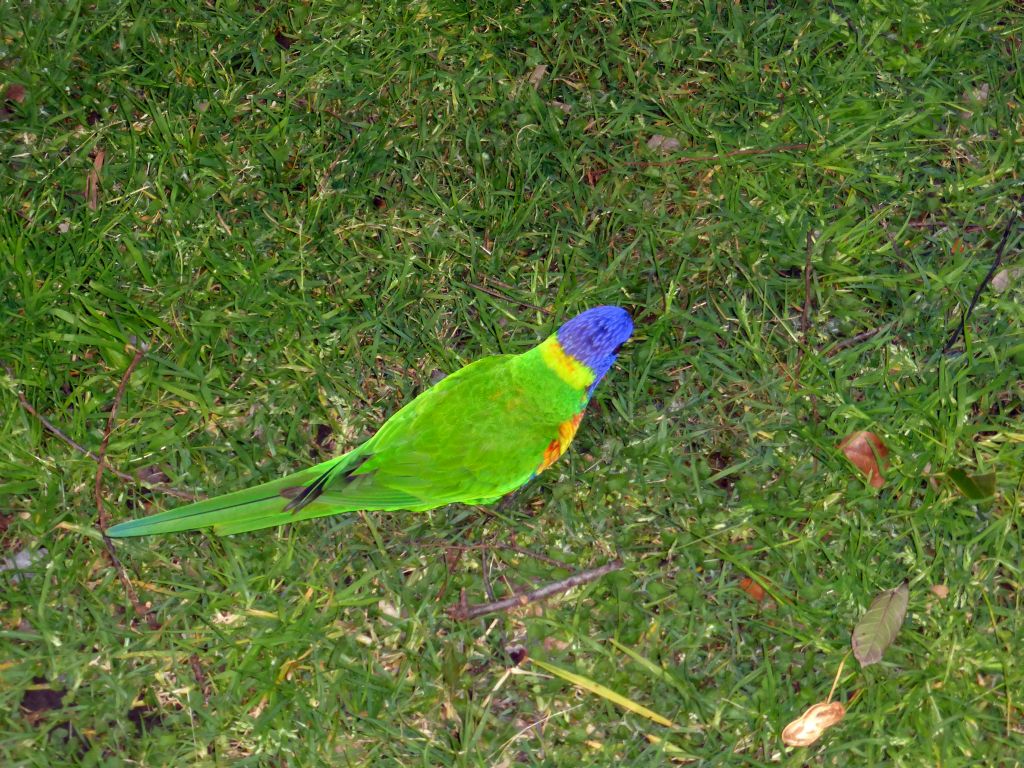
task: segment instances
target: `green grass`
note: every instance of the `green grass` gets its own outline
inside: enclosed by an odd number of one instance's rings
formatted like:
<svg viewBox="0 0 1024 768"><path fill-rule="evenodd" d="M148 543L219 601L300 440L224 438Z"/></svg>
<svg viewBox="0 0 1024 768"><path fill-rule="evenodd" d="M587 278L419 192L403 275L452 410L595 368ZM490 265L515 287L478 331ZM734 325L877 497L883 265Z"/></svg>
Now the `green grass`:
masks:
<svg viewBox="0 0 1024 768"><path fill-rule="evenodd" d="M689 755L707 765L1020 765L1024 727L1021 492L1024 337L1020 283L985 293L967 325L967 355L939 353L991 262L997 238L1019 200L1024 100L1020 8L995 2L829 4L487 3L469 12L458 3L109 3L0 6L0 85L23 84L24 99L3 104L0 236L0 355L17 380L0 376L0 511L3 557L44 546L49 553L23 578L0 572L0 759L6 765L659 765ZM118 553L161 628L137 620L94 527L93 462L52 437L18 405L17 392L84 445L97 450L134 338L153 342L129 383L107 456L122 471L159 467L174 485L216 493L279 475L356 444L437 376L485 354L525 350L582 307L616 302L634 311L638 335L598 393L571 452L507 510L352 515L225 539L194 534L120 543ZM906 579L911 583L909 618L881 664L863 671L850 659L837 692L850 714L810 749L784 749L781 727L828 693L855 622L875 594ZM565 569L497 547L488 556L495 592L547 582L622 554L626 569L531 610L458 624L444 614L464 588L471 603L485 600L479 549L446 566L446 545L509 544L564 560ZM515 642L557 667L588 677L677 723L666 729L526 664L514 670L504 647ZM871 489L835 449L840 437L863 428L879 433L893 452L885 488ZM105 499L113 521L168 507L174 501L108 476ZM671 165L645 145L654 134L676 138L686 156L807 143L810 148ZM975 506L935 473L996 471L996 501ZM62 705L30 713L20 706L32 684L66 690ZM86 180L95 150L104 150L97 210L86 205ZM813 231L809 332L802 331L807 232ZM769 587L769 600L755 604L738 585L749 575ZM527 80L539 63L550 68L535 90ZM1019 265L1016 231L1005 259ZM864 343L835 346L878 327Z"/></svg>

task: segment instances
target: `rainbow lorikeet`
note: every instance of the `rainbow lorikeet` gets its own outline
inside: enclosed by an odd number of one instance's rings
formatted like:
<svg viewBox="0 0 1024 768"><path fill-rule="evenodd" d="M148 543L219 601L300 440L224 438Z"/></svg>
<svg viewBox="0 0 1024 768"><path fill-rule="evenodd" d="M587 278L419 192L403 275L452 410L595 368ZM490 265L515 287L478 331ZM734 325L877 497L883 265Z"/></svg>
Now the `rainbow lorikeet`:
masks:
<svg viewBox="0 0 1024 768"><path fill-rule="evenodd" d="M486 357L461 368L415 398L386 421L372 438L348 453L277 480L140 519L123 522L106 531L111 538L176 532L212 527L215 534L232 534L355 510L428 510L452 503L488 504L515 490L549 467L570 445L593 392L634 329L628 312L615 306L600 306L583 312L560 327L555 334L524 354Z"/></svg>

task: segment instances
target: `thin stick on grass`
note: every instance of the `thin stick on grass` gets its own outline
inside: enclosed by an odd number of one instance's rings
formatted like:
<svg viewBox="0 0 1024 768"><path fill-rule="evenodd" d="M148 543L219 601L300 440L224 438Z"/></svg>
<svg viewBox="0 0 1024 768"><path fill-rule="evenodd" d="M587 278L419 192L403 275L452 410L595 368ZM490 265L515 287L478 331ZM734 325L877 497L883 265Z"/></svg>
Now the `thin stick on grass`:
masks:
<svg viewBox="0 0 1024 768"><path fill-rule="evenodd" d="M448 541L425 540L412 540L407 543L418 546L424 546L443 547L450 550L467 551L486 549L492 549L499 552L510 552L522 555L557 568L570 569L570 564L549 556L511 543L492 541L479 544L453 544Z"/></svg>
<svg viewBox="0 0 1024 768"><path fill-rule="evenodd" d="M863 331L853 336L841 340L834 345L823 352L824 357L831 357L843 350L857 345L870 339L881 332L888 329L891 324L887 323L880 326Z"/></svg>
<svg viewBox="0 0 1024 768"><path fill-rule="evenodd" d="M15 385L15 393L23 410L33 417L42 425L45 430L59 439L76 451L100 464L100 456L77 442L35 409L21 390ZM135 476L104 463L104 469L125 482L141 486L163 494L190 501L197 499L196 495L190 492L162 484L154 484L148 483ZM3 363L3 367L12 382L16 381L16 377L10 365Z"/></svg>
<svg viewBox="0 0 1024 768"><path fill-rule="evenodd" d="M207 677L202 667L198 654L193 653L189 658L189 663L195 680L201 691L205 707L209 707L210 695L210 685Z"/></svg>
<svg viewBox="0 0 1024 768"><path fill-rule="evenodd" d="M151 630L160 629L160 625L151 609L147 608L141 601L130 579L124 566L117 556L112 540L104 534L103 539L107 554L116 572L126 594L136 614L140 619L144 619Z"/></svg>
<svg viewBox="0 0 1024 768"><path fill-rule="evenodd" d="M808 230L806 238L806 253L804 273L804 283L805 297L802 312L801 325L804 336L804 348L808 343L808 335L810 327L810 310L812 298L812 257L814 242L814 234L813 230Z"/></svg>
<svg viewBox="0 0 1024 768"><path fill-rule="evenodd" d="M97 506L98 516L97 521L99 529L104 533L108 525L108 520L102 498L102 483L104 470L106 463L106 454L120 404L123 399L130 377L144 356L149 344L142 343L138 345L131 361L123 374L110 409L106 426L96 457L97 467L94 483L94 494Z"/></svg>
<svg viewBox="0 0 1024 768"><path fill-rule="evenodd" d="M486 595L489 601L495 602L495 595L491 584L489 563L490 555L490 550L486 546L481 549L481 569L483 583Z"/></svg>
<svg viewBox="0 0 1024 768"><path fill-rule="evenodd" d="M803 336L803 340L794 369L796 373L793 377L793 389L796 390L800 383L800 373L805 355L809 344L810 312L812 297L812 255L815 242L813 229L809 229L806 236L806 247L805 266L803 271L805 296L801 313L801 328Z"/></svg>
<svg viewBox="0 0 1024 768"><path fill-rule="evenodd" d="M890 230L886 218L880 214L879 222L892 250L893 254L905 264L911 263L905 257L893 234ZM876 206L873 211L879 215L882 211L881 206Z"/></svg>
<svg viewBox="0 0 1024 768"><path fill-rule="evenodd" d="M641 168L654 167L668 167L681 164L707 162L717 162L724 158L746 156L766 155L808 149L813 145L806 143L799 143L797 144L788 144L765 148L751 148L735 150L719 154L709 155L696 155L682 156L664 161L631 161L623 164L629 167Z"/></svg>
<svg viewBox="0 0 1024 768"><path fill-rule="evenodd" d="M111 434L115 426L117 412L126 390L129 379L148 349L148 344L139 344L131 361L122 377L110 409L106 426L97 455L97 466L94 484L94 493L97 509L97 526L102 534L107 554L138 617L145 619L150 629L156 630L161 626L151 611L141 602L125 568L118 558L112 541L105 533L108 526L108 519L103 500L103 476L106 462L105 458Z"/></svg>
<svg viewBox="0 0 1024 768"><path fill-rule="evenodd" d="M577 573L567 578L551 583L532 591L480 605L468 605L463 602L448 609L449 617L456 620L465 621L493 613L505 611L531 604L584 584L590 583L612 572L623 569L622 560L614 560L602 566Z"/></svg>
<svg viewBox="0 0 1024 768"><path fill-rule="evenodd" d="M547 315L551 315L551 311L543 307L508 296L488 287L469 282L465 282L467 286L480 291L495 298L529 309L535 310Z"/></svg>
<svg viewBox="0 0 1024 768"><path fill-rule="evenodd" d="M942 350L943 355L948 354L959 339L965 332L966 323L973 311L982 293L992 279L1001 264L1005 249L1014 225L1019 217L1019 212L1014 211L1006 225L993 262L987 273L975 291L967 308L962 311L959 323Z"/></svg>

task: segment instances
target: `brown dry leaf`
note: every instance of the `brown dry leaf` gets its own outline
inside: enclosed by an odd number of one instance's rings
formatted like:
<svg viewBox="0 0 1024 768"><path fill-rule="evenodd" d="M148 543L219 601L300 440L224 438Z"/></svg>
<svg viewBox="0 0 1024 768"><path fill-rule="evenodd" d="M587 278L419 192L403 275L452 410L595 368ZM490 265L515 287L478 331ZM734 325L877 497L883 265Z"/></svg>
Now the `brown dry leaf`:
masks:
<svg viewBox="0 0 1024 768"><path fill-rule="evenodd" d="M531 73L528 78L528 83L535 89L539 88L548 71L548 66L544 64L538 64Z"/></svg>
<svg viewBox="0 0 1024 768"><path fill-rule="evenodd" d="M681 146L679 141L674 138L661 135L654 135L646 142L649 149L658 151L665 154L678 150Z"/></svg>
<svg viewBox="0 0 1024 768"><path fill-rule="evenodd" d="M563 651L571 648L571 644L553 636L546 636L542 643L543 647L548 651Z"/></svg>
<svg viewBox="0 0 1024 768"><path fill-rule="evenodd" d="M98 207L99 182L105 156L105 151L101 148L96 150L93 160L93 166L90 170L87 177L85 195L89 209L95 211Z"/></svg>
<svg viewBox="0 0 1024 768"><path fill-rule="evenodd" d="M991 289L997 294L1003 293L1013 286L1024 274L1024 268L1020 267L1003 269L997 272L993 277L991 281Z"/></svg>
<svg viewBox="0 0 1024 768"><path fill-rule="evenodd" d="M24 102L26 95L26 90L24 86L18 83L11 83L6 89L4 95L5 99L11 102L20 103Z"/></svg>
<svg viewBox="0 0 1024 768"><path fill-rule="evenodd" d="M295 42L295 39L290 37L280 30L275 33L275 40L280 47L285 50L290 49Z"/></svg>
<svg viewBox="0 0 1024 768"><path fill-rule="evenodd" d="M945 599L949 594L949 589L946 585L942 584L935 584L930 587L930 591L937 597L940 599Z"/></svg>
<svg viewBox="0 0 1024 768"><path fill-rule="evenodd" d="M868 431L858 431L844 438L839 444L839 448L850 461L867 476L868 481L874 488L880 488L884 483L884 471L888 465L887 457L890 451L878 436Z"/></svg>
<svg viewBox="0 0 1024 768"><path fill-rule="evenodd" d="M595 164L594 167L586 169L583 176L583 182L589 186L594 187L602 177L608 173L608 168L605 167L599 164Z"/></svg>
<svg viewBox="0 0 1024 768"><path fill-rule="evenodd" d="M168 483L170 478L158 465L149 465L136 470L135 475L137 479L145 483L157 484Z"/></svg>
<svg viewBox="0 0 1024 768"><path fill-rule="evenodd" d="M740 588L745 592L755 601L760 602L764 600L767 596L765 590L759 583L748 577L744 577L739 583Z"/></svg>
<svg viewBox="0 0 1024 768"><path fill-rule="evenodd" d="M817 741L825 730L841 721L846 713L845 707L839 702L820 702L813 705L798 718L787 725L782 732L782 741L787 746L800 747L809 746Z"/></svg>

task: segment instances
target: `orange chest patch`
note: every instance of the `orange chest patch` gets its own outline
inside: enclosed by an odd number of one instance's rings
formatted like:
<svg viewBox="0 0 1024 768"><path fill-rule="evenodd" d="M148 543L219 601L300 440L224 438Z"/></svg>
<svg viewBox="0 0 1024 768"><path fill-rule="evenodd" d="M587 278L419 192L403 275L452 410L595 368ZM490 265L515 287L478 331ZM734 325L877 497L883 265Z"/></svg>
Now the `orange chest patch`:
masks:
<svg viewBox="0 0 1024 768"><path fill-rule="evenodd" d="M583 417L583 411L559 425L557 438L551 441L544 453L543 459L535 474L540 474L553 464L566 450L573 439Z"/></svg>

